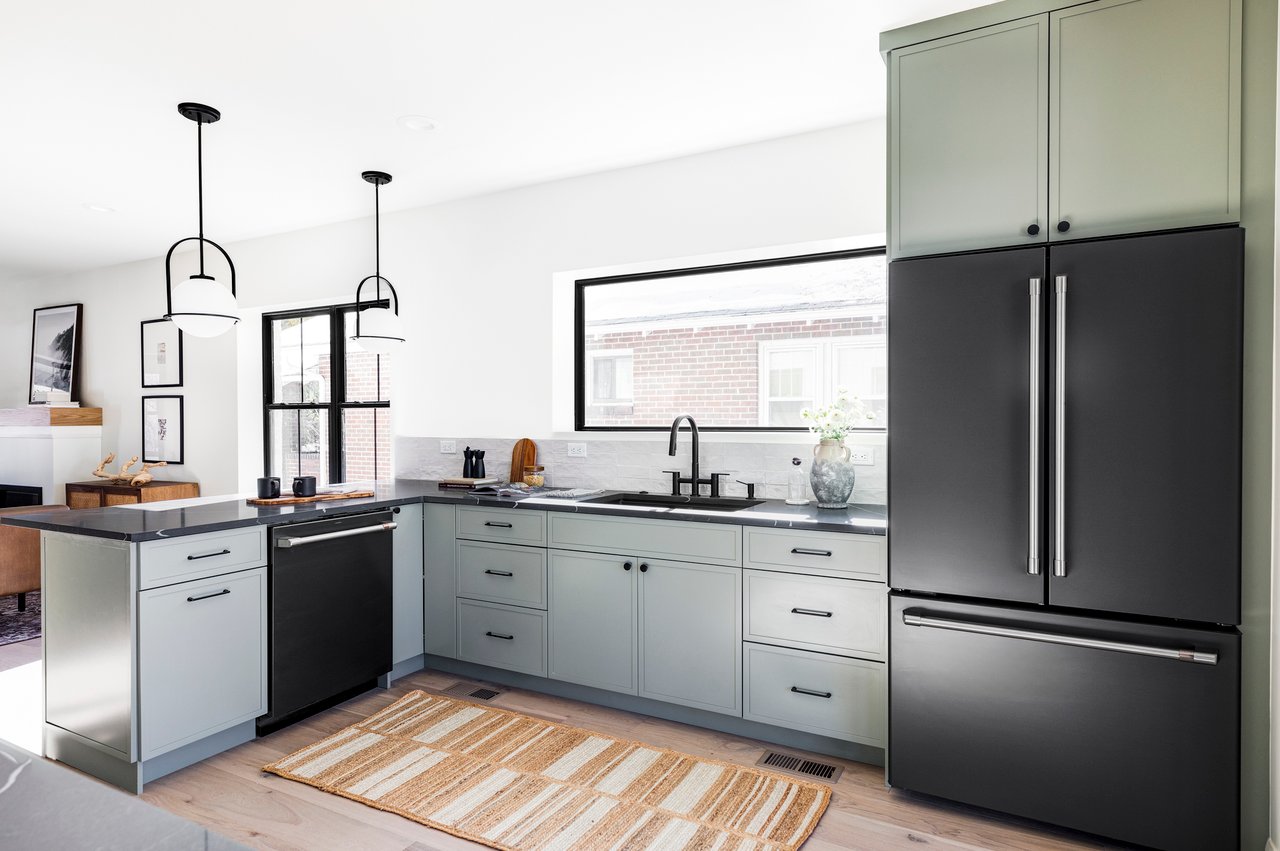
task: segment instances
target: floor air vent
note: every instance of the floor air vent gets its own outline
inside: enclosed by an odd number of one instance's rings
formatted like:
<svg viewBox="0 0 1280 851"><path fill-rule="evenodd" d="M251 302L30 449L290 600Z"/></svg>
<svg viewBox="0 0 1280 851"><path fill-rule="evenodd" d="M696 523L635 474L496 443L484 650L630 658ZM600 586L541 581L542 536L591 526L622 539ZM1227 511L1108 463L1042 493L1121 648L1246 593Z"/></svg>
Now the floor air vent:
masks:
<svg viewBox="0 0 1280 851"><path fill-rule="evenodd" d="M825 763L794 755L780 752L768 751L763 754L756 764L785 772L809 777L813 777L835 783L843 773L843 768L832 764Z"/></svg>
<svg viewBox="0 0 1280 851"><path fill-rule="evenodd" d="M443 693L451 696L484 701L490 701L504 693L500 690L476 685L471 683L459 682L442 691Z"/></svg>

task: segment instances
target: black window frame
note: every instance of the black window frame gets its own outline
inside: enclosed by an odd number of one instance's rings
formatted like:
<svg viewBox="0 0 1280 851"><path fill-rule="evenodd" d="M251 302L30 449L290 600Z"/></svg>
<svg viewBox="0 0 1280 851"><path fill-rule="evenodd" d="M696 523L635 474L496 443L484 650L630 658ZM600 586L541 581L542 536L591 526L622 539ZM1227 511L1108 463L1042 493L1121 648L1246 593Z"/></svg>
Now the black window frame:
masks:
<svg viewBox="0 0 1280 851"><path fill-rule="evenodd" d="M343 411L349 409L390 409L391 399L366 402L346 402L346 371L347 339L344 319L347 312L356 310L356 302L335 305L263 313L263 476L271 476L271 412L278 410L309 410L328 409L329 484L340 483L345 465L342 419ZM272 326L275 320L326 315L330 318L330 355L332 365L330 380L330 401L323 403L286 403L274 401L274 353ZM360 307L390 307L390 300L362 301ZM381 387L382 356L376 353L377 386ZM375 431L374 452L374 470L378 467L378 449Z"/></svg>
<svg viewBox="0 0 1280 851"><path fill-rule="evenodd" d="M584 298L587 287L693 275L783 266L880 255L887 257L887 245L727 263L668 269L628 274L579 279L574 282L574 429L578 432L666 432L671 427L662 425L646 426L586 425L587 391ZM699 431L734 433L805 433L810 430L805 426L699 426ZM850 429L854 433L886 434L886 426Z"/></svg>

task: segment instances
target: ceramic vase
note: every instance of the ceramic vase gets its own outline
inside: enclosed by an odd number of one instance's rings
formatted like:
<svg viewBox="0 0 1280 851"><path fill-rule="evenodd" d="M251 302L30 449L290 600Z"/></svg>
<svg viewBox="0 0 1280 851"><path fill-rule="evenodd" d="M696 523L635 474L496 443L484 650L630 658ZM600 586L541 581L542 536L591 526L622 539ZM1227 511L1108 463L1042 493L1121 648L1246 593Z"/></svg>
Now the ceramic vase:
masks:
<svg viewBox="0 0 1280 851"><path fill-rule="evenodd" d="M818 445L814 447L814 458L810 473L810 484L815 496L817 508L840 509L846 508L854 486L855 476L854 466L850 461L850 451L840 440L828 439L821 439Z"/></svg>

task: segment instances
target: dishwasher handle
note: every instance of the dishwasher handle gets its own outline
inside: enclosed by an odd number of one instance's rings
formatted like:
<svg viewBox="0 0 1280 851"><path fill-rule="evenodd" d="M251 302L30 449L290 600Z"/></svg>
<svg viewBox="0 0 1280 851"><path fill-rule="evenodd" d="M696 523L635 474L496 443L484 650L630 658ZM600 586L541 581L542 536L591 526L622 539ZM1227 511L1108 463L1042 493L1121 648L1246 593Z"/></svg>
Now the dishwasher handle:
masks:
<svg viewBox="0 0 1280 851"><path fill-rule="evenodd" d="M375 525L309 536L284 537L278 538L275 545L279 548L290 548L320 542L355 536L395 530L398 524L392 521L387 521Z"/></svg>

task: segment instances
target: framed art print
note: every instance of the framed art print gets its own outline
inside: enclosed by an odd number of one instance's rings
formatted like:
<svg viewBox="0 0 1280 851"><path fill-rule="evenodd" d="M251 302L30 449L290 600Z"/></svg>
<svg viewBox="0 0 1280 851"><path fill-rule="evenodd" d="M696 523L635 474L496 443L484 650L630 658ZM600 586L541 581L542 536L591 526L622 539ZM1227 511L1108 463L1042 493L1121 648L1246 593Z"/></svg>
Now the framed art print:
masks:
<svg viewBox="0 0 1280 851"><path fill-rule="evenodd" d="M79 371L82 304L69 304L40 308L33 310L30 374L30 404L77 401L79 393Z"/></svg>
<svg viewBox="0 0 1280 851"><path fill-rule="evenodd" d="M181 387L183 382L183 348L182 332L173 321L163 319L141 321L141 371L143 387Z"/></svg>
<svg viewBox="0 0 1280 851"><path fill-rule="evenodd" d="M184 464L183 420L184 398L179 395L142 396L143 463L151 463L164 461L171 465Z"/></svg>

